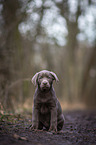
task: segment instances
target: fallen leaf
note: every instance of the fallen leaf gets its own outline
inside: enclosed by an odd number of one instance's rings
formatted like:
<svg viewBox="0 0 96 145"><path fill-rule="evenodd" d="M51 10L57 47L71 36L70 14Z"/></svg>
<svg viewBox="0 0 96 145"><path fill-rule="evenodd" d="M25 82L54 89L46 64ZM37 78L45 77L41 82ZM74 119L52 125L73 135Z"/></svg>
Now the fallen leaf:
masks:
<svg viewBox="0 0 96 145"><path fill-rule="evenodd" d="M20 136L16 134L14 134L13 137L17 139L19 139Z"/></svg>
<svg viewBox="0 0 96 145"><path fill-rule="evenodd" d="M25 137L20 137L21 140L27 140L25 141L29 140Z"/></svg>
<svg viewBox="0 0 96 145"><path fill-rule="evenodd" d="M27 141L28 139L25 137L20 136L16 134L15 134L12 136L16 139L25 140Z"/></svg>

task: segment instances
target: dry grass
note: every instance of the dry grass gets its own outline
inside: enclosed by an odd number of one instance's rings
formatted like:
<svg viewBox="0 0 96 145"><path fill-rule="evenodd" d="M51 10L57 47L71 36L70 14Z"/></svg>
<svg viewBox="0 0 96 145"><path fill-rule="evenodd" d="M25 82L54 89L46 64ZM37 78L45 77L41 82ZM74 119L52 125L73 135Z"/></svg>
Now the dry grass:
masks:
<svg viewBox="0 0 96 145"><path fill-rule="evenodd" d="M68 111L73 110L85 110L86 109L86 105L82 103L78 102L72 103L60 101L61 106L63 110L70 110Z"/></svg>

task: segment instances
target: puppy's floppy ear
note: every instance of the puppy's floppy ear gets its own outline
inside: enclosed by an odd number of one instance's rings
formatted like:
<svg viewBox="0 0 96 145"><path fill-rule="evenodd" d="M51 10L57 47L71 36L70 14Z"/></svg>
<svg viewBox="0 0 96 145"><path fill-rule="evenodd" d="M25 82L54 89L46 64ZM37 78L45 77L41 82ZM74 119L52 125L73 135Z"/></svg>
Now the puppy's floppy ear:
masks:
<svg viewBox="0 0 96 145"><path fill-rule="evenodd" d="M40 73L36 73L32 78L32 80L31 80L34 85L36 86L37 82L38 74Z"/></svg>
<svg viewBox="0 0 96 145"><path fill-rule="evenodd" d="M55 81L56 80L57 83L59 80L57 76L54 72L50 72L50 73L53 77Z"/></svg>

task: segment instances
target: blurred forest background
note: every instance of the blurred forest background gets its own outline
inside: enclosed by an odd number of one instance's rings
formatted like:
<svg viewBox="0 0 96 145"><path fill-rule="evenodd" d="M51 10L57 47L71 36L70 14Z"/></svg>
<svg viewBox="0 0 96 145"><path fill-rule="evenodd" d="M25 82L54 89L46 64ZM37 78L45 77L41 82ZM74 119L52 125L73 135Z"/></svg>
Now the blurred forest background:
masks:
<svg viewBox="0 0 96 145"><path fill-rule="evenodd" d="M52 71L56 73L59 79L59 83L57 84L54 83L56 93L63 106L63 107L71 109L72 105L78 108L80 103L82 107L95 108L96 106L96 1L94 0L0 0L0 109L4 108L6 110L19 110L32 108L32 104L33 96L35 88L32 84L31 81L32 76L38 71L43 69L47 69Z"/></svg>

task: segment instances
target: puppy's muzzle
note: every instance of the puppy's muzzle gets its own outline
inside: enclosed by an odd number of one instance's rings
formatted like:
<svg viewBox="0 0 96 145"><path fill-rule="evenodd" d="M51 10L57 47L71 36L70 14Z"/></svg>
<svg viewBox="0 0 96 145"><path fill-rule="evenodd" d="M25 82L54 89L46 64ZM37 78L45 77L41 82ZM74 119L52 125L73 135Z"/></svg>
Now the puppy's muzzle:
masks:
<svg viewBox="0 0 96 145"><path fill-rule="evenodd" d="M42 90L46 90L50 88L50 85L48 81L46 80L44 80L42 81L40 86Z"/></svg>

